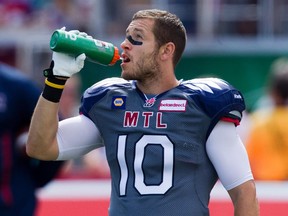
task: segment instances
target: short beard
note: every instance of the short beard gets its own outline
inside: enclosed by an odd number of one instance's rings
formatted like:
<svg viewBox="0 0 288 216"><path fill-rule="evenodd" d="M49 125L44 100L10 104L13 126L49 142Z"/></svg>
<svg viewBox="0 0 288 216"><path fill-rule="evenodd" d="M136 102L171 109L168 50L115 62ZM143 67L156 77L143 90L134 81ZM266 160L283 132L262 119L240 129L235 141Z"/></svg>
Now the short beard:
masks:
<svg viewBox="0 0 288 216"><path fill-rule="evenodd" d="M160 71L159 63L157 62L157 58L158 52L154 51L150 54L146 54L143 59L145 60L141 61L137 62L137 63L133 72L133 73L126 74L126 76L123 76L124 79L129 80L136 80L142 82L146 82L146 80L157 79L157 75Z"/></svg>

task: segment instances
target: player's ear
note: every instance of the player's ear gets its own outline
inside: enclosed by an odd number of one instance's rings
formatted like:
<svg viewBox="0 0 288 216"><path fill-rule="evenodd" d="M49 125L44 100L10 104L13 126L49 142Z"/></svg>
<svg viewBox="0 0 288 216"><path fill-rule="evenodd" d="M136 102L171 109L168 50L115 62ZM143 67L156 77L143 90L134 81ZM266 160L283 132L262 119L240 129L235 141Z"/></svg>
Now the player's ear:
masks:
<svg viewBox="0 0 288 216"><path fill-rule="evenodd" d="M159 51L161 60L165 61L165 60L169 59L173 59L173 56L175 51L175 47L174 43L170 42L167 43L161 46Z"/></svg>

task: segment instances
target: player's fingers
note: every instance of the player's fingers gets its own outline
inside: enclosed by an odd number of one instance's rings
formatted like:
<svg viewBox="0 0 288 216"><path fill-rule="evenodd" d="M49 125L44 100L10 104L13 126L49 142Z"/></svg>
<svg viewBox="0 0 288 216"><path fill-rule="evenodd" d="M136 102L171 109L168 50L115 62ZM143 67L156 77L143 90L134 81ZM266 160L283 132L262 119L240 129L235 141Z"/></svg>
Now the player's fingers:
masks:
<svg viewBox="0 0 288 216"><path fill-rule="evenodd" d="M78 35L80 32L79 30L71 30L68 32L74 34Z"/></svg>

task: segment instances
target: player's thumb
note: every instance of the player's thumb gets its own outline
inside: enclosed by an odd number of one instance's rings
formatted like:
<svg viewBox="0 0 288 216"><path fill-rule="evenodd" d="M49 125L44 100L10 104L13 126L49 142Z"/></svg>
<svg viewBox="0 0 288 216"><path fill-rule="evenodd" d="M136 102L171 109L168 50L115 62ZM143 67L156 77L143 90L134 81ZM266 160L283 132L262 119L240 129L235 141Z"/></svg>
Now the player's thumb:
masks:
<svg viewBox="0 0 288 216"><path fill-rule="evenodd" d="M86 59L86 57L85 53L82 53L82 54L76 57L75 62L77 66L79 69L80 70L83 68L85 59Z"/></svg>

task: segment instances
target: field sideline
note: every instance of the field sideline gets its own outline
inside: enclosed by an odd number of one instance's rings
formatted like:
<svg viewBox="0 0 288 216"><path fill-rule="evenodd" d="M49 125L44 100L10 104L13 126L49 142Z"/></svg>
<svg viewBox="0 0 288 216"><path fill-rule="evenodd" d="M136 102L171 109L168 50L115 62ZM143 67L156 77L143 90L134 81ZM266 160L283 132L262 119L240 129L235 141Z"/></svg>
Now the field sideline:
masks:
<svg viewBox="0 0 288 216"><path fill-rule="evenodd" d="M40 201L36 216L52 216L50 215L75 216L81 215L90 216L108 216L107 211L109 205L110 187L110 180L57 180L52 182L44 188L38 191L38 196ZM273 215L282 216L286 216L288 211L288 182L256 182L258 198L259 198L261 211L261 216L269 216ZM229 216L233 215L233 208L228 195L221 184L217 183L212 191L210 207L211 211L211 216Z"/></svg>

